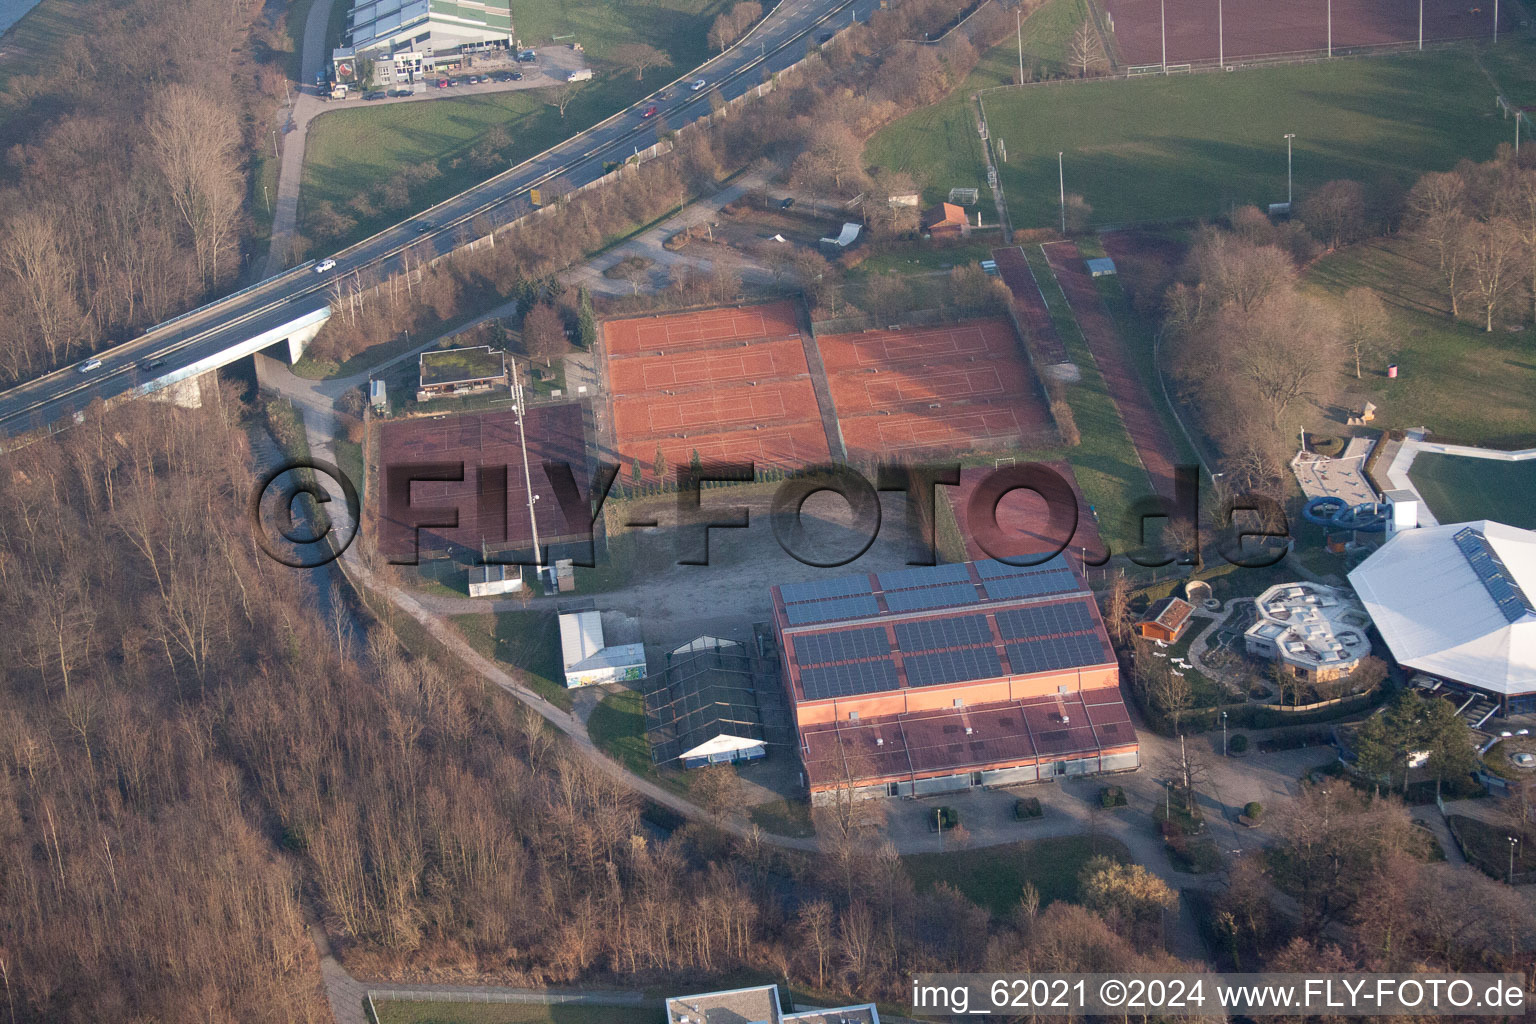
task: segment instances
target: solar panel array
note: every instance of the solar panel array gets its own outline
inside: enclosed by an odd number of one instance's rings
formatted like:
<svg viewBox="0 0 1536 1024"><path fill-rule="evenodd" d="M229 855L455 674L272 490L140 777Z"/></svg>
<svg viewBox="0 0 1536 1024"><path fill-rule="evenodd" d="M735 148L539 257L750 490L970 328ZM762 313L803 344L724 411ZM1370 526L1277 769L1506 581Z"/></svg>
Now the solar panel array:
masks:
<svg viewBox="0 0 1536 1024"><path fill-rule="evenodd" d="M921 687L967 680L995 678L1003 674L1002 666L995 648L988 646L945 650L905 656L904 661L908 683L912 686Z"/></svg>
<svg viewBox="0 0 1536 1024"><path fill-rule="evenodd" d="M888 660L877 660L816 666L801 669L800 680L806 699L815 700L850 696L896 689L898 681L894 663Z"/></svg>
<svg viewBox="0 0 1536 1024"><path fill-rule="evenodd" d="M793 637L792 642L797 660L803 666L870 657L882 657L890 655L891 651L885 627L871 627L824 633L815 633Z"/></svg>
<svg viewBox="0 0 1536 1024"><path fill-rule="evenodd" d="M1030 565L1016 565L993 559L980 560L975 563L978 574L985 580L1070 568L1063 553L1059 553L1041 563Z"/></svg>
<svg viewBox="0 0 1536 1024"><path fill-rule="evenodd" d="M829 598L844 597L870 593L871 589L867 576L860 574L800 583L785 584L780 587L781 596L786 603L791 603Z"/></svg>
<svg viewBox="0 0 1536 1024"><path fill-rule="evenodd" d="M947 583L968 582L970 578L968 568L965 564L950 563L928 567L918 567L881 573L877 577L881 589L886 591Z"/></svg>
<svg viewBox="0 0 1536 1024"><path fill-rule="evenodd" d="M985 585L988 595L995 599L1025 598L1078 591L1081 587L1075 574L1069 568L1060 568L1020 575L1001 577L986 581Z"/></svg>
<svg viewBox="0 0 1536 1024"><path fill-rule="evenodd" d="M878 615L879 607L872 593L859 595L786 604L786 617L791 625L797 625L822 622L836 619Z"/></svg>
<svg viewBox="0 0 1536 1024"><path fill-rule="evenodd" d="M885 591L886 606L893 612L903 612L975 603L979 600L974 585L967 583L951 583L908 590Z"/></svg>
<svg viewBox="0 0 1536 1024"><path fill-rule="evenodd" d="M1094 629L1093 618L1086 606L1080 603L1052 604L999 611L996 615L997 626L1004 639L1021 639L1061 633L1070 633Z"/></svg>
<svg viewBox="0 0 1536 1024"><path fill-rule="evenodd" d="M985 615L974 614L934 620L927 620L896 624L895 629L897 643L901 650L908 652L917 652L991 642L992 637Z"/></svg>
<svg viewBox="0 0 1536 1024"><path fill-rule="evenodd" d="M1052 637L1008 644L1006 652L1015 674L1042 672L1104 663L1108 660L1102 644L1095 633L1087 633L1060 637Z"/></svg>
<svg viewBox="0 0 1536 1024"><path fill-rule="evenodd" d="M1530 598L1512 577L1502 560L1489 544L1483 533L1467 526L1456 533L1454 539L1458 547L1507 621L1514 624L1527 614L1536 614L1536 608Z"/></svg>

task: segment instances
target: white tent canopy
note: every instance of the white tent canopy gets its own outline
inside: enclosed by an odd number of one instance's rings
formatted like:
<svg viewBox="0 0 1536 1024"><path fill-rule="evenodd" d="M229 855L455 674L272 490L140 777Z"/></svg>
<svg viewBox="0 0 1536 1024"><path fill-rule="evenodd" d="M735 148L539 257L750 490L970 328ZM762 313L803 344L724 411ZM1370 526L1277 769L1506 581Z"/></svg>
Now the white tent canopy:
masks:
<svg viewBox="0 0 1536 1024"><path fill-rule="evenodd" d="M1414 529L1398 533L1350 574L1350 580L1382 636L1400 663L1421 671L1501 695L1536 693L1536 533L1486 520Z"/></svg>

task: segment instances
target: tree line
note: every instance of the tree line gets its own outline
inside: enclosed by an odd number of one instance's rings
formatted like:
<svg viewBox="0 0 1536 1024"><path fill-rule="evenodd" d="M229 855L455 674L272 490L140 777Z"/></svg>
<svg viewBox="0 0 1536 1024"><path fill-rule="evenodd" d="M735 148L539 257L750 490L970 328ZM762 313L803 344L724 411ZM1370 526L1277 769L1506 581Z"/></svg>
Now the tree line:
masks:
<svg viewBox="0 0 1536 1024"><path fill-rule="evenodd" d="M45 372L230 288L243 270L250 225L250 155L267 146L275 110L286 92L273 27L264 21L259 0L125 0L121 3L81 5L74 30L34 72L10 76L0 100L7 141L0 197L0 380L23 380Z"/></svg>

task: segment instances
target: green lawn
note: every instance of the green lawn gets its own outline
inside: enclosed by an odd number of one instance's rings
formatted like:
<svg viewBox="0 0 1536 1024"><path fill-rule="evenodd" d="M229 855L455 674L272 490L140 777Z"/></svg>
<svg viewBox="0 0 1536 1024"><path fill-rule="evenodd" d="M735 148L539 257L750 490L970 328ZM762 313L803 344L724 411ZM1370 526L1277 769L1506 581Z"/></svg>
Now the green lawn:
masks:
<svg viewBox="0 0 1536 1024"><path fill-rule="evenodd" d="M1410 471L1412 481L1438 520L1443 523L1488 519L1527 529L1536 529L1536 460L1506 462L1425 452L1417 455Z"/></svg>
<svg viewBox="0 0 1536 1024"><path fill-rule="evenodd" d="M1023 885L1028 881L1038 889L1042 907L1055 900L1075 901L1078 893L1078 874L1084 862L1096 855L1107 855L1126 863L1132 861L1128 850L1113 838L1077 835L1050 838L954 852L907 855L902 860L916 887L924 891L943 881L948 883L999 919L1008 916L1017 905Z"/></svg>
<svg viewBox="0 0 1536 1024"><path fill-rule="evenodd" d="M597 746L635 773L648 776L654 774L650 745L646 735L643 696L639 691L626 689L605 696L593 710L587 722L588 735Z"/></svg>
<svg viewBox="0 0 1536 1024"><path fill-rule="evenodd" d="M517 612L486 612L451 616L450 620L477 652L501 664L517 669L523 682L547 700L568 711L573 704L572 692L563 685L563 672L557 614L552 611L521 611Z"/></svg>
<svg viewBox="0 0 1536 1024"><path fill-rule="evenodd" d="M991 135L1007 141L1009 161L1001 171L1015 228L1049 225L1057 220L1057 153L1064 150L1066 190L1081 193L1093 207L1093 221L1098 225L1219 215L1235 204L1283 202L1286 194L1285 133L1295 132L1294 174L1297 193L1332 179L1388 180L1405 187L1425 171L1450 169L1459 159L1485 160L1513 134L1495 112L1488 80L1474 67L1469 46L1422 53L1236 72L1117 80L1061 87L995 91L983 97ZM922 147L912 146L913 161L943 169Z"/></svg>
<svg viewBox="0 0 1536 1024"><path fill-rule="evenodd" d="M303 235L313 234L315 205L326 200L343 213L353 198L415 165L435 164L440 175L411 189L412 210L436 203L558 143L605 118L710 57L706 36L711 21L730 4L730 0L658 0L646 4L617 0L574 0L557 4L546 0L513 0L513 20L520 40L531 45L574 33L596 73L595 79L577 89L563 120L541 89L372 107L354 106L325 114L312 124L307 142L300 216ZM608 60L615 47L627 42L647 42L669 55L671 66L648 70L643 84ZM314 241L329 249L362 238L399 220L402 210L394 209L356 217L356 225L341 237ZM466 156L493 126L501 126L512 140L494 166L477 165Z"/></svg>
<svg viewBox="0 0 1536 1024"><path fill-rule="evenodd" d="M1368 398L1378 406L1375 426L1389 428L1427 426L1442 440L1505 448L1536 446L1536 363L1529 327L1517 334L1499 330L1487 334L1477 324L1452 322L1434 270L1406 240L1386 239L1355 246L1321 259L1308 270L1307 283L1340 297L1349 287L1366 286L1379 290L1393 315L1391 348L1365 367L1362 381L1346 376L1352 405ZM1388 379L1384 368L1389 361L1400 364L1399 378ZM1337 433L1340 422L1312 425Z"/></svg>
<svg viewBox="0 0 1536 1024"><path fill-rule="evenodd" d="M778 835L809 838L816 834L809 803L801 799L783 798L754 805L748 809L748 818L765 831Z"/></svg>
<svg viewBox="0 0 1536 1024"><path fill-rule="evenodd" d="M867 144L864 155L865 165L913 171L924 185L924 202L931 204L944 200L953 187L976 187L985 199L990 199L972 95L978 90L1013 83L1019 64L1019 43L1011 33L1007 39L986 53L967 79L940 103L910 113L876 134ZM1023 23L1024 66L1035 69L1036 76L1062 74L1072 30L1087 16L1086 0L1048 0Z"/></svg>
<svg viewBox="0 0 1536 1024"><path fill-rule="evenodd" d="M664 1024L664 1011L658 1007L584 1006L580 1005L502 1004L376 1000L377 1024Z"/></svg>

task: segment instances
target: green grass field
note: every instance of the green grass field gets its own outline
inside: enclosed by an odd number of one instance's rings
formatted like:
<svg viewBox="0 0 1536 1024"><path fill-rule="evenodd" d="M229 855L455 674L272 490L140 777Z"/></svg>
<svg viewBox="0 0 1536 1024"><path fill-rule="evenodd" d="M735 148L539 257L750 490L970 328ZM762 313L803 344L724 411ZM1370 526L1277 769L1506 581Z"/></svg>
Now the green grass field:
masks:
<svg viewBox="0 0 1536 1024"><path fill-rule="evenodd" d="M907 855L901 859L917 888L925 890L945 881L998 918L1007 917L1017 905L1024 883L1032 883L1040 893L1041 906L1057 900L1075 901L1078 893L1078 874L1083 863L1094 855L1107 855L1129 864L1130 852L1116 839L1079 835L1050 838L956 852Z"/></svg>
<svg viewBox="0 0 1536 1024"><path fill-rule="evenodd" d="M1367 399L1379 406L1375 426L1388 428L1429 427L1438 440L1505 448L1536 447L1536 355L1532 351L1531 327L1516 333L1500 330L1488 333L1475 324L1452 321L1433 267L1406 240L1386 239L1358 245L1319 260L1306 272L1308 285L1337 297L1354 286L1368 286L1382 293L1393 318L1390 349L1364 367L1363 379L1356 381L1349 367L1345 401L1353 405ZM1316 429L1338 432L1343 421L1312 423ZM1400 364L1399 378L1389 380L1384 369L1389 361Z"/></svg>
<svg viewBox="0 0 1536 1024"><path fill-rule="evenodd" d="M541 89L372 107L356 106L328 113L312 123L306 148L300 215L301 233L308 237L313 232L315 204L329 201L341 212L352 198L389 179L407 167L429 162L437 165L441 175L411 191L412 208L419 209L445 199L593 125L709 58L706 36L711 20L729 5L729 0L659 0L645 4L606 0L579 0L558 4L545 0L514 0L513 21L523 43L544 43L573 33L597 74L594 80L577 89L563 120ZM615 47L628 42L647 42L668 54L672 65L647 71L643 84L608 60ZM513 140L496 167L474 166L465 157L486 132L499 125ZM322 243L333 248L368 235L399 220L400 210L362 217L344 237Z"/></svg>
<svg viewBox="0 0 1536 1024"><path fill-rule="evenodd" d="M1436 518L1443 523L1488 519L1527 529L1536 529L1536 460L1510 462L1422 452L1414 460L1409 476Z"/></svg>
<svg viewBox="0 0 1536 1024"><path fill-rule="evenodd" d="M664 1011L658 1007L643 1007L522 1004L493 1004L376 1000L377 1024L664 1024Z"/></svg>
<svg viewBox="0 0 1536 1024"><path fill-rule="evenodd" d="M1294 174L1297 194L1331 179L1388 180L1405 187L1425 171L1450 169L1459 159L1486 160L1513 129L1495 113L1490 82L1475 68L1469 47L1430 52L1236 72L1117 80L1069 86L991 92L983 97L991 135L1006 142L1009 160L1000 173L1015 228L1050 225L1057 219L1057 153L1064 150L1066 190L1082 194L1093 207L1093 222L1098 225L1219 215L1234 205L1284 201L1286 193L1285 133L1295 132ZM913 145L913 160L926 162L926 149Z"/></svg>
<svg viewBox="0 0 1536 1024"><path fill-rule="evenodd" d="M520 670L527 685L552 703L567 710L572 706L572 692L564 686L557 616L553 611L527 611L523 612L478 613L451 616L450 620L478 653L497 662Z"/></svg>
<svg viewBox="0 0 1536 1024"><path fill-rule="evenodd" d="M593 710L587 722L588 735L597 746L637 774L648 775L654 774L649 741L646 737L643 696L639 691L626 689L606 695Z"/></svg>
<svg viewBox="0 0 1536 1024"><path fill-rule="evenodd" d="M1007 40L987 52L964 83L938 104L909 114L877 133L865 146L865 164L916 172L924 185L924 202L939 203L953 187L976 187L990 199L976 124L976 108L970 97L976 90L1012 83L1019 63L1019 43L1011 34ZM1063 74L1070 33L1087 15L1086 0L1048 0L1023 23L1023 49L1026 68L1034 68L1037 74Z"/></svg>

